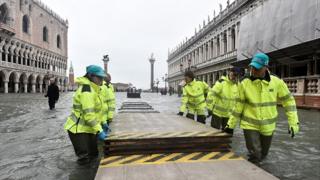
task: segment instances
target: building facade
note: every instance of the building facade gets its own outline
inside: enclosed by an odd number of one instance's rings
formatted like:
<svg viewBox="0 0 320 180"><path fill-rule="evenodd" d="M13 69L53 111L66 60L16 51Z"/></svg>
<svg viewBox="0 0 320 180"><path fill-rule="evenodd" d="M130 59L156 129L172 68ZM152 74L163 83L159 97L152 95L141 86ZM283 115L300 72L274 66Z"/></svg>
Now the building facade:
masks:
<svg viewBox="0 0 320 180"><path fill-rule="evenodd" d="M246 68L253 55L258 52L263 52L268 54L271 59L269 70L284 80L295 97L299 106L314 107L320 107L320 65L319 61L320 53L320 0L314 0L305 1L295 0L286 0L282 1L272 0L235 0L224 9L220 8L220 12L211 19L204 21L202 27L190 38L181 43L175 48L168 53L168 75L169 87L173 87L176 92L180 83L183 79L183 75L186 70L191 70L195 72L197 79L207 82L210 86L233 65L241 66Z"/></svg>
<svg viewBox="0 0 320 180"><path fill-rule="evenodd" d="M68 87L67 68L68 44L68 21L61 18L44 4L37 0L0 0L0 93L16 93L21 92L26 93L45 92L50 79L55 79L61 91L66 91Z"/></svg>

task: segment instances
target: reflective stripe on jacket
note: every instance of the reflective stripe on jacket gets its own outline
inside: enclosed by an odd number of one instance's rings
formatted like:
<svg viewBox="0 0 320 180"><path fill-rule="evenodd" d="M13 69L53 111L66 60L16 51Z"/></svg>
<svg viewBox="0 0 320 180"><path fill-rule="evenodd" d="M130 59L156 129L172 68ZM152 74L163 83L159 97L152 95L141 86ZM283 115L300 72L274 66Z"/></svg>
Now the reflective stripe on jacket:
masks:
<svg viewBox="0 0 320 180"><path fill-rule="evenodd" d="M233 112L228 122L229 128L235 128L238 120L240 120L240 128L245 129L257 130L264 135L272 135L273 131L275 130L278 113L277 110L277 102L280 101L282 105L285 109L289 124L290 127L294 127L298 129L298 118L295 100L288 89L288 88L284 81L275 76L271 75L267 72L266 78L262 80L258 79L245 78L241 83L239 87L239 95L240 101L238 101L236 107Z"/></svg>
<svg viewBox="0 0 320 180"><path fill-rule="evenodd" d="M100 115L102 110L102 101L100 96L99 98L100 91L100 87L90 81L85 77L79 77L76 81L79 85L79 87L75 93L73 97L73 106L71 114L68 118L63 128L73 133L88 133L95 134L102 131L101 122L102 120Z"/></svg>

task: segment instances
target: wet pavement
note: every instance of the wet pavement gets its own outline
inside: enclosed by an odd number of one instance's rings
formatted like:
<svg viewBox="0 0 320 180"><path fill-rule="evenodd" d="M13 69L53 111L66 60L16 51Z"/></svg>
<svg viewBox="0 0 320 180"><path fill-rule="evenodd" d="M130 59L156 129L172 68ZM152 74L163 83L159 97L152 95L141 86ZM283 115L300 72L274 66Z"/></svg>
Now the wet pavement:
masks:
<svg viewBox="0 0 320 180"><path fill-rule="evenodd" d="M81 167L76 164L76 158L71 144L66 133L63 129L63 125L70 112L72 104L72 93L62 93L55 110L52 111L48 110L47 99L40 94L0 94L0 179L12 180L15 179L37 179L41 180L66 179L74 180L89 179L93 179L96 172L97 164L92 163L91 165ZM293 140L287 132L288 124L283 110L279 107L279 118L276 130L268 157L260 166L267 171L281 179L294 180L308 179L313 180L320 179L320 111L306 110L299 110L299 114L301 127L301 132ZM176 95L172 96L163 96L154 94L142 93L142 100L146 101L156 109L163 113L177 113L180 101ZM246 156L246 150L242 131L238 128L235 132L232 146L234 151L239 155ZM117 94L117 106L119 107L122 102L126 100L124 92ZM207 124L210 124L210 119L207 119Z"/></svg>

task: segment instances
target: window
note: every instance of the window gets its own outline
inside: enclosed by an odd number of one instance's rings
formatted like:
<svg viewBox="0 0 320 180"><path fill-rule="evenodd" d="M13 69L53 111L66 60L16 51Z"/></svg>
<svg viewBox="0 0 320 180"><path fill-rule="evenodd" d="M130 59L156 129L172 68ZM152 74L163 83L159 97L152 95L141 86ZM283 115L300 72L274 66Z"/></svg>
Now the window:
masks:
<svg viewBox="0 0 320 180"><path fill-rule="evenodd" d="M43 27L43 41L48 42L48 31L47 27Z"/></svg>
<svg viewBox="0 0 320 180"><path fill-rule="evenodd" d="M29 33L29 26L30 22L29 21L29 17L26 15L24 15L23 18L23 32L28 33Z"/></svg>
<svg viewBox="0 0 320 180"><path fill-rule="evenodd" d="M60 35L57 35L57 48L61 48L61 39Z"/></svg>
<svg viewBox="0 0 320 180"><path fill-rule="evenodd" d="M8 15L8 9L6 3L3 3L0 7L0 22L6 24L7 23Z"/></svg>

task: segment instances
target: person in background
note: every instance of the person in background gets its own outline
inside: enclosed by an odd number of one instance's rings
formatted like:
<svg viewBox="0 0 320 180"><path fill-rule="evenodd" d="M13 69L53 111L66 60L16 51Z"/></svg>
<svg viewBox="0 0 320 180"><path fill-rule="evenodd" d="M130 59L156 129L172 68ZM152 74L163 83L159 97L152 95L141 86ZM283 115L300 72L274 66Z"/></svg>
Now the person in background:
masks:
<svg viewBox="0 0 320 180"><path fill-rule="evenodd" d="M48 102L50 110L51 110L55 109L55 105L59 98L59 87L56 85L55 80L51 79L50 82L50 86L49 84L47 92L45 96L46 97L48 97Z"/></svg>
<svg viewBox="0 0 320 180"><path fill-rule="evenodd" d="M105 80L107 81L103 84L106 86L107 90L106 96L106 100L108 107L107 123L110 124L112 122L114 115L116 104L115 97L115 93L113 85L111 83L111 75L107 73Z"/></svg>
<svg viewBox="0 0 320 180"><path fill-rule="evenodd" d="M199 122L205 124L206 117L205 113L206 109L206 99L205 101L209 88L209 86L204 82L195 80L193 71L186 71L184 77L185 75L185 81L186 83L183 88L182 105L181 103L180 111L177 115L183 116L183 115L187 110L187 114L186 117L190 119L194 120L195 113L197 116L197 122Z"/></svg>
<svg viewBox="0 0 320 180"><path fill-rule="evenodd" d="M237 97L238 97L238 76L239 76L241 72L240 68L236 67L232 67L228 72L228 76L222 76L215 84L208 94L207 100L208 116L212 116L211 123L211 127L218 129L224 129L227 124L230 115L235 106Z"/></svg>

